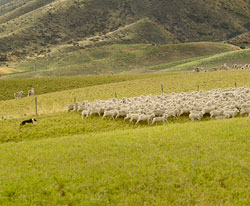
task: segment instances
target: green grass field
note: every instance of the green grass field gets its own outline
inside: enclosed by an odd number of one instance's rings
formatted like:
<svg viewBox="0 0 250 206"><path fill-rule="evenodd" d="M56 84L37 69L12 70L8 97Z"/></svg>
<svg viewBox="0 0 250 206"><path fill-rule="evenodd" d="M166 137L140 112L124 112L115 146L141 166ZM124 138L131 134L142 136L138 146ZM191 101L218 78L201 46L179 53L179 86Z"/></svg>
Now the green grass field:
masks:
<svg viewBox="0 0 250 206"><path fill-rule="evenodd" d="M187 70L191 70L195 67L200 66L206 68L208 68L219 67L225 63L226 63L231 66L234 64L249 64L250 60L250 49L244 49L246 50L241 50L223 53L209 56L210 57L200 57L177 62L171 63L168 65L163 65L168 69L164 69L164 71L170 71Z"/></svg>
<svg viewBox="0 0 250 206"><path fill-rule="evenodd" d="M248 70L222 71L208 73L176 72L171 72L135 75L114 75L110 77L84 77L88 82L82 83L81 77L59 78L51 81L52 85L62 81L62 84L52 90L52 86L47 88L46 93L38 95L38 122L33 125L18 126L23 119L34 117L34 97L24 98L17 100L0 100L0 116L7 117L6 121L0 120L0 205L54 205L83 205L90 206L123 205L135 206L150 205L154 206L173 205L250 205L250 159L250 117L241 117L225 120L211 120L207 118L200 122L192 122L186 117L171 119L169 123L159 123L153 126L149 126L144 123L137 125L121 120L103 120L97 116L82 120L80 114L75 112L66 113L66 105L73 103L75 96L79 102L86 99L92 101L98 99L108 99L117 94L118 98L152 94L160 94L161 83L166 93L197 90L197 86L203 90L209 90L215 88L227 88L235 86L250 86L250 75ZM48 79L42 78L37 81L37 86L48 84ZM30 83L34 80L20 79L19 85ZM63 85L72 80L75 89L70 89L69 85ZM10 92L14 88L6 87L5 92Z"/></svg>
<svg viewBox="0 0 250 206"><path fill-rule="evenodd" d="M105 75L91 76L59 77L61 78L55 77L34 78L18 79L0 79L0 101L3 100L14 99L14 93L20 91L24 91L24 96L27 96L28 90L35 87L35 94L37 95L55 92L74 89L79 88L88 87L98 85L102 85L126 81L137 79L145 79L149 78L162 76L162 74L148 74L138 74L116 75Z"/></svg>
<svg viewBox="0 0 250 206"><path fill-rule="evenodd" d="M141 205L250 205L249 185L250 171L249 165L250 141L249 118L239 118L229 120L166 125L149 128L130 129L125 131L117 130L105 133L99 133L33 141L25 141L18 143L6 143L0 145L0 205L87 205Z"/></svg>
<svg viewBox="0 0 250 206"><path fill-rule="evenodd" d="M150 44L141 44L121 45L117 44L73 51L69 51L67 49L58 49L52 52L49 57L36 58L35 60L29 60L9 66L23 70L23 73L17 73L5 76L9 78L15 78L19 77L23 78L28 77L55 76L62 76L87 75L92 74L90 75L117 73L125 73L145 72L145 70L158 70L167 68L165 67L158 69L157 65L167 64L168 67L172 62L185 61L190 61L194 58L198 58L235 51L239 51L239 47L228 44L212 42L198 42L194 43L170 44L156 45L154 46Z"/></svg>

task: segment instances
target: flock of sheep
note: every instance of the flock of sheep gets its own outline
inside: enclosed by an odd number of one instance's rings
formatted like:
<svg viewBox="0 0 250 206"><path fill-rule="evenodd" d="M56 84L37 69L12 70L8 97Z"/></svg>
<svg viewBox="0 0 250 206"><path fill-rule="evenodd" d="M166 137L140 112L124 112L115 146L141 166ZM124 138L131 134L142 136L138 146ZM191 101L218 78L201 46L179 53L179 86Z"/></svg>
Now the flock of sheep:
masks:
<svg viewBox="0 0 250 206"><path fill-rule="evenodd" d="M81 103L77 103L67 106L67 111L77 111L82 113L82 119L86 118L92 115L97 115L102 116L102 119L109 117L113 119L124 118L124 121L129 120L131 122L135 121L137 125L140 122L145 122L153 124L157 122L165 122L171 117L176 118L186 114L192 121L197 120L201 120L206 115L211 117L209 118L219 119L223 119L236 117L238 115L248 115L250 118L250 89L245 86L238 88L231 88L224 90L220 89L220 88L208 91L199 91L175 93L156 95L151 95L120 99L114 98L107 100L97 100L93 102L89 102L86 100Z"/></svg>
<svg viewBox="0 0 250 206"><path fill-rule="evenodd" d="M23 91L19 91L19 92L14 93L14 98L16 99L20 99L22 97L23 93ZM28 91L28 98L30 96L34 96L35 95L35 91L34 88L30 88L32 89Z"/></svg>
<svg viewBox="0 0 250 206"><path fill-rule="evenodd" d="M231 66L229 66L225 63L219 67L216 68L212 68L206 69L202 67L195 67L193 70L193 72L197 72L195 73L203 71L206 72L211 72L221 70L225 70L240 69L250 69L250 64L244 64L246 65L239 64L235 64Z"/></svg>

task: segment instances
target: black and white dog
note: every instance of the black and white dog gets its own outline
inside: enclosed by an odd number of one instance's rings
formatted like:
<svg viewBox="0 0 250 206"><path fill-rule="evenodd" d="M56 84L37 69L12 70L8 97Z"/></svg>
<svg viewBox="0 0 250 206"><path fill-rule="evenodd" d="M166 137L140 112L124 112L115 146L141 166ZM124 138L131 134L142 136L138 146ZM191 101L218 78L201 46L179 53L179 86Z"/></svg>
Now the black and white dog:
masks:
<svg viewBox="0 0 250 206"><path fill-rule="evenodd" d="M37 121L37 120L33 118L31 119L30 119L22 121L23 122L19 125L21 126L29 123L33 123L32 124Z"/></svg>

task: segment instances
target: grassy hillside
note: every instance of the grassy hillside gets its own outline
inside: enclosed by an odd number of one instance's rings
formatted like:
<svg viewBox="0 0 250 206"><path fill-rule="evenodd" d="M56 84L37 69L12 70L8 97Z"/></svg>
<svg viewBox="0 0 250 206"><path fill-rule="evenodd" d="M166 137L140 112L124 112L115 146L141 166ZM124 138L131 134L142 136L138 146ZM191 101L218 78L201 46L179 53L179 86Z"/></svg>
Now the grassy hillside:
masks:
<svg viewBox="0 0 250 206"><path fill-rule="evenodd" d="M250 204L249 193L249 155L250 150L249 133L249 117L229 120L179 124L123 131L118 130L113 132L83 135L68 137L35 141L27 141L19 143L8 143L0 145L0 155L1 159L0 170L0 205L7 205L120 205L151 205L155 206L166 205L246 205Z"/></svg>
<svg viewBox="0 0 250 206"><path fill-rule="evenodd" d="M129 205L133 206L150 205L154 206L171 205L250 205L250 186L248 182L250 178L250 138L249 117L240 117L224 120L211 120L205 119L200 122L192 122L186 117L170 120L170 123L160 123L151 127L144 123L137 125L119 119L114 121L109 119L103 120L97 116L82 120L79 113L67 113L65 106L73 102L75 96L78 101L112 98L116 94L118 98L161 93L161 84L163 84L165 93L197 90L197 86L203 90L233 87L236 81L238 86L250 86L250 70L222 71L207 73L194 73L189 71L146 74L56 78L24 79L13 80L5 79L0 81L0 92L10 93L15 88L36 86L36 91L50 93L38 95L38 121L33 125L18 126L21 121L28 118L34 117L34 97L11 100L0 101L0 117L5 116L8 120L0 122L0 205L67 205L106 206ZM246 50L239 50L239 55L244 56L241 52Z"/></svg>
<svg viewBox="0 0 250 206"><path fill-rule="evenodd" d="M39 121L34 125L30 125L20 126L20 123L24 120L28 118L33 118L33 116L7 120L5 121L0 121L0 143L13 142L17 142L29 140L34 140L51 138L55 138L72 135L81 134L83 135L88 134L93 134L117 130L125 130L138 128L142 128L151 127L146 123L142 122L137 125L128 121L124 121L122 117L112 121L109 117L104 120L98 116L92 116L83 120L81 118L81 114L76 112L72 112L68 113L64 112L60 113L45 115L41 115L35 118ZM168 119L168 123L163 124L173 124L190 122L190 120L186 115L177 119L171 118ZM204 117L202 121L209 121L212 120L208 117ZM155 123L154 126L159 125L163 125L162 121L161 123Z"/></svg>
<svg viewBox="0 0 250 206"><path fill-rule="evenodd" d="M0 24L3 23L7 22L11 20L19 17L46 5L56 0L20 0L18 1L11 1L3 6L0 7L0 14L7 13L4 15L0 15ZM7 12L8 9L12 11ZM10 6L11 4L12 6L12 7ZM21 6L18 6L19 5ZM12 8L13 7L15 8Z"/></svg>
<svg viewBox="0 0 250 206"><path fill-rule="evenodd" d="M147 43L152 44L178 43L179 42L175 37L175 36L166 30L165 30L163 26L152 21L148 18L145 18L128 25L127 25L116 30L102 35L97 35L78 42L78 46L85 48L92 47L109 44L116 44L120 43L125 44Z"/></svg>
<svg viewBox="0 0 250 206"><path fill-rule="evenodd" d="M24 92L24 96L27 96L27 92L32 88L35 88L35 94L38 95L42 94L49 93L78 88L88 87L96 85L103 85L112 83L119 82L127 81L137 79L143 79L162 76L162 74L153 74L155 75L147 74L129 74L125 75L107 75L93 76L71 77L63 77L59 78L57 77L39 78L31 79L33 78L25 79L0 79L0 101L4 100L13 99L14 97L13 95L15 92L22 91Z"/></svg>
<svg viewBox="0 0 250 206"><path fill-rule="evenodd" d="M219 67L225 63L227 63L230 67L234 64L249 64L250 62L250 49L246 49L244 50L235 51L214 55L212 55L208 57L203 57L185 60L183 61L179 61L164 65L160 65L161 67L159 68L163 68L165 67L164 71L170 71L187 70L191 70L195 67L200 66L206 68L208 68ZM155 66L154 69L157 69L157 66Z"/></svg>
<svg viewBox="0 0 250 206"><path fill-rule="evenodd" d="M19 77L62 76L82 75L91 74L105 74L127 72L135 71L136 72L145 71L140 68L149 67L161 64L165 64L181 60L198 57L212 55L226 52L239 50L239 48L235 46L221 43L205 42L199 42L197 43L171 44L157 45L143 44L119 45L121 44L109 45L96 48L84 49L70 51L69 48L58 49L53 51L49 57L42 57L32 60L28 60L18 64L10 65L13 67L21 69L26 72L22 74L11 75L10 78ZM34 72L35 68L37 72Z"/></svg>
<svg viewBox="0 0 250 206"><path fill-rule="evenodd" d="M114 97L116 93L118 98L150 94L161 94L161 84L164 84L164 89L165 93L197 90L197 86L203 90L207 90L219 87L224 88L234 87L236 81L237 86L246 86L250 87L250 76L249 74L250 70L241 70L239 71L222 71L207 73L179 72L170 72L157 77L127 81L103 85L99 85L76 89L46 94L38 96L38 114L49 114L66 111L66 106L73 103L76 96L77 101L82 101L87 99L91 101L98 99L106 99ZM34 97L25 98L17 100L0 101L0 108L5 108L0 111L0 117L4 116L8 118L15 118L34 115L35 111L34 108Z"/></svg>
<svg viewBox="0 0 250 206"><path fill-rule="evenodd" d="M21 7L32 0L1 0L0 3L0 19L1 17L1 16L16 9Z"/></svg>
<svg viewBox="0 0 250 206"><path fill-rule="evenodd" d="M112 0L79 0L75 1L67 0L63 1L59 0L48 0L44 1L38 0L34 0L23 5L16 4L16 9L10 9L10 13L0 16L0 42L1 46L0 51L2 55L6 55L7 60L14 60L27 56L35 56L41 54L47 54L55 46L68 44L76 46L78 42L85 41L91 37L102 37L111 32L120 33L117 37L119 42L126 43L130 41L134 43L144 43L146 40L152 43L156 40L161 43L167 43L171 40L177 40L181 42L200 41L217 41L226 40L248 31L249 17L250 17L248 0L238 0L236 4L234 0L214 0L210 1L204 0L200 1L194 0L178 0L173 3L169 0L165 1L155 0L142 0L134 1ZM135 23L146 18L151 24L142 24L153 29L150 35L145 39L145 31L150 31L139 24ZM134 23L137 25L131 30L127 30L121 35L120 30L118 30ZM136 31L136 37L133 37Z"/></svg>
<svg viewBox="0 0 250 206"><path fill-rule="evenodd" d="M96 133L117 130L124 130L131 129L139 127L144 127L147 125L141 125L137 126L133 123L125 122L121 119L113 121L108 118L104 121L99 117L92 117L81 121L81 115L78 113L57 113L59 114L42 115L37 118L38 122L35 126L31 125L27 125L20 127L20 123L25 119L21 118L4 121L0 121L0 129L1 127L0 136L0 143L11 142L18 142L26 140L35 140L49 138L56 138L70 135Z"/></svg>

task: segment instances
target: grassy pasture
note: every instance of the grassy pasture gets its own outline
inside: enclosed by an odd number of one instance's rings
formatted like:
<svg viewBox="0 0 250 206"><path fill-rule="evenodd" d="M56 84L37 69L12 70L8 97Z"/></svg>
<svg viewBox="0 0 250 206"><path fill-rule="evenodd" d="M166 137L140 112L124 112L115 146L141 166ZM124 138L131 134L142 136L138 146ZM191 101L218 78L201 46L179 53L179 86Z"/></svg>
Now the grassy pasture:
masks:
<svg viewBox="0 0 250 206"><path fill-rule="evenodd" d="M195 67L200 66L206 68L208 68L219 67L225 63L227 63L230 67L234 64L249 64L250 62L250 49L245 49L247 50L240 50L218 54L206 56L197 57L186 59L175 61L165 64L154 65L152 66L140 68L133 70L133 72L138 72L157 71L174 71L187 70L191 70Z"/></svg>
<svg viewBox="0 0 250 206"><path fill-rule="evenodd" d="M197 42L195 43L167 44L154 46L150 44L139 44L123 45L117 44L89 49L82 49L75 51L59 50L51 53L50 57L36 58L36 59L14 65L17 68L19 68L27 72L22 74L18 74L7 76L8 77L23 77L50 76L52 75L57 76L88 74L109 74L110 72L121 73L135 71L141 71L140 68L149 67L149 68L155 65L164 64L181 60L198 57L212 55L227 52L239 50L239 48L235 46L227 44L211 42ZM35 67L37 67L37 72L33 72Z"/></svg>
<svg viewBox="0 0 250 206"><path fill-rule="evenodd" d="M17 142L25 140L35 140L40 139L66 136L70 135L81 134L96 133L108 131L119 130L117 129L123 130L137 128L138 126L133 124L135 123L125 122L121 119L113 120L106 118L106 120L102 120L101 117L93 116L89 118L82 120L80 114L75 112L69 113L61 113L46 115L42 115L36 118L39 121L33 125L28 125L20 126L20 123L25 119L16 119L5 121L0 121L0 143L8 142L12 141ZM146 125L138 125L143 128Z"/></svg>
<svg viewBox="0 0 250 206"><path fill-rule="evenodd" d="M220 71L208 73L176 72L165 73L165 75L144 79L134 80L115 83L103 85L99 85L76 89L40 95L38 97L38 114L48 114L66 111L66 106L73 103L75 96L79 102L87 99L91 101L98 99L108 99L114 97L116 92L118 98L152 94L160 94L161 90L161 84L165 85L163 90L167 93L171 92L192 91L197 90L197 85L202 90L208 90L220 87L221 88L225 88L234 87L235 82L237 82L237 86L246 86L250 87L250 70L244 70L240 71ZM0 101L0 117L4 116L8 118L17 118L34 115L34 97L30 97L17 100Z"/></svg>
<svg viewBox="0 0 250 206"><path fill-rule="evenodd" d="M194 67L201 66L207 68L217 67L222 65L226 62L228 65L239 64L249 64L250 62L250 49L244 49L246 50L241 50L229 52L213 55L206 57L199 57L192 59L185 60L164 65L166 67L164 68L169 67L166 69L163 70L165 71L171 71L186 70L190 70L194 68Z"/></svg>
<svg viewBox="0 0 250 206"><path fill-rule="evenodd" d="M237 118L228 120L165 125L148 128L131 129L123 131L119 130L103 133L72 136L68 137L0 144L0 205L6 205L94 205L116 205L134 205L212 205L250 205L250 186L249 182L250 176L250 139L249 118Z"/></svg>
<svg viewBox="0 0 250 206"><path fill-rule="evenodd" d="M209 73L176 72L158 73L144 75L143 79L134 79L129 81L129 75L113 75L112 79L104 78L96 86L94 80L101 77L85 77L90 81L80 88L38 95L38 118L39 122L34 125L19 126L21 120L34 116L34 97L12 100L0 101L0 117L4 116L11 119L0 122L0 205L84 205L88 206L125 205L137 206L142 205L242 205L250 205L250 187L249 183L250 175L250 126L250 118L242 117L225 120L216 120L196 122L190 122L186 116L163 124L159 123L152 127L148 127L145 123L137 125L121 120L103 120L99 117L93 117L82 120L79 113L65 113L65 106L73 102L74 96L79 101L112 98L116 92L118 98L160 93L160 85L163 84L166 92L196 91L198 84L202 90L233 87L235 82L240 86L250 86L250 71L246 70L239 71L221 71ZM71 77L74 86L80 84L81 79ZM57 86L58 91L67 85L65 80L64 84ZM39 84L49 84L41 78Z"/></svg>
<svg viewBox="0 0 250 206"><path fill-rule="evenodd" d="M49 138L56 138L71 135L81 134L83 135L91 133L97 133L118 130L126 130L131 129L148 127L148 124L143 122L137 125L128 121L124 122L123 118L119 118L115 120L108 118L104 120L100 117L96 116L92 116L83 120L81 118L81 113L72 112L68 113L59 113L46 115L42 115L36 118L39 121L33 125L20 126L20 123L25 119L30 117L13 119L5 121L0 121L0 143L11 142L19 142L25 140L33 140ZM167 124L183 123L191 121L187 116L183 116L176 119L170 117ZM204 117L202 121L207 121L211 119L208 117ZM164 123L155 123L155 125L161 125Z"/></svg>
<svg viewBox="0 0 250 206"><path fill-rule="evenodd" d="M69 90L77 88L89 87L90 86L108 84L118 82L126 81L136 79L141 79L154 77L161 76L161 74L129 74L125 75L110 75L90 76L68 77L52 77L21 79L0 79L0 101L3 100L13 99L14 98L13 94L18 91L24 91L24 96L27 96L27 92L32 88L35 88L35 92L37 95L54 92Z"/></svg>

